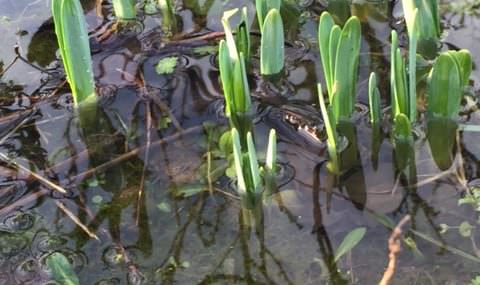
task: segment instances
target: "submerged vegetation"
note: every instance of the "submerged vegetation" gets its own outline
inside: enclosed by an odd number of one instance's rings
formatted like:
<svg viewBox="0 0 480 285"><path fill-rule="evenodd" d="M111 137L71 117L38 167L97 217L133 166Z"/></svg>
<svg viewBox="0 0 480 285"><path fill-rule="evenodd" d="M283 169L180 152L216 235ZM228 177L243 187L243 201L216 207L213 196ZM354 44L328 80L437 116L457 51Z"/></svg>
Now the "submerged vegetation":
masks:
<svg viewBox="0 0 480 285"><path fill-rule="evenodd" d="M478 98L473 54L445 40L445 35L453 31L441 16L437 0L367 1L323 1L257 0L242 8L230 1L111 0L86 3L75 0L52 0L53 25L67 82L55 62L37 64L24 59L18 46L12 63L0 60L0 94L5 101L0 120L0 187L0 230L0 261L13 270L12 284L58 283L63 284L221 284L395 284L426 284L438 276L442 283L460 280L476 284L480 254L477 247L480 204L478 173ZM23 89L5 79L18 60L41 73L41 84L26 101ZM68 112L69 91L77 109L96 112ZM57 231L66 240L37 240ZM93 11L86 19L93 18L87 27L82 4ZM464 276L444 265L454 260ZM27 263L16 264L21 255L30 256ZM434 261L440 247L445 261ZM361 260L368 266L368 271L355 263ZM111 274L98 281L98 272ZM39 214L25 222L21 217ZM79 117L82 125L71 124ZM400 8L404 15L394 18Z"/></svg>

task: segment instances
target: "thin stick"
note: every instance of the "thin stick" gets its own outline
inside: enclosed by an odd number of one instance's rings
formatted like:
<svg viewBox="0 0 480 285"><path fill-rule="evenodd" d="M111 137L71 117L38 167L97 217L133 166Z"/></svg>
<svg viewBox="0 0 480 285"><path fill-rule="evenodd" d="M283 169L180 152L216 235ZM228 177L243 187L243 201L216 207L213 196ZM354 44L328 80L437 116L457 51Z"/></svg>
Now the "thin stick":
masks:
<svg viewBox="0 0 480 285"><path fill-rule="evenodd" d="M8 66L1 72L0 73L0 77L2 77L15 63L18 59L18 56L16 56Z"/></svg>
<svg viewBox="0 0 480 285"><path fill-rule="evenodd" d="M66 194L67 192L65 189L49 180L36 173L25 167L12 160L7 156L3 153L0 153L0 159L7 163L13 164L18 169L27 173L31 176L33 177L41 183L53 189L54 190L63 194Z"/></svg>
<svg viewBox="0 0 480 285"><path fill-rule="evenodd" d="M69 209L64 206L64 204L59 201L55 201L56 205L76 224L91 238L98 240L101 240L93 233L76 217Z"/></svg>
<svg viewBox="0 0 480 285"><path fill-rule="evenodd" d="M151 140L151 136L152 120L150 104L147 100L146 103L146 132L147 130L146 137L146 144L145 149L144 162L141 179L140 184L138 191L137 201L136 218L136 225L139 225L140 213L141 203L141 199L143 195L144 189L145 179L146 173L148 166L150 152Z"/></svg>
<svg viewBox="0 0 480 285"><path fill-rule="evenodd" d="M401 250L401 242L402 228L405 224L409 222L411 218L410 215L406 215L397 225L393 230L391 235L388 241L389 253L389 261L388 265L380 282L379 285L389 285L391 282L395 273L396 269L397 258Z"/></svg>

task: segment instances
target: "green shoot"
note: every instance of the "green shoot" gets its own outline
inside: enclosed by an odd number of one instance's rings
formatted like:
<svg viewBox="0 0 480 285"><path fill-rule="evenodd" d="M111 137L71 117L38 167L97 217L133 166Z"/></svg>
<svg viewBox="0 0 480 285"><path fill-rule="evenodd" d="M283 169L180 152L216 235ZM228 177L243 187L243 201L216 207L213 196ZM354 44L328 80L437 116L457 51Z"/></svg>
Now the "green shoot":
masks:
<svg viewBox="0 0 480 285"><path fill-rule="evenodd" d="M243 151L247 151L247 142L246 140L247 134L251 129L251 103L250 92L247 77L244 54L238 50L228 19L236 11L229 11L224 13L222 20L225 32L225 40L220 41L219 52L219 60L220 74L223 87L226 105L225 112L230 121L231 126L237 129L240 133L241 145Z"/></svg>
<svg viewBox="0 0 480 285"><path fill-rule="evenodd" d="M407 116L401 113L402 114L398 114L395 118L394 133L394 139L398 141L410 142L414 141L413 140L411 129L411 124Z"/></svg>
<svg viewBox="0 0 480 285"><path fill-rule="evenodd" d="M360 23L357 17L350 17L343 29L334 24L333 18L328 12L324 12L321 16L319 26L319 42L320 52L328 94L334 118L336 123L340 119L349 119L354 111L358 65L361 39L361 30Z"/></svg>
<svg viewBox="0 0 480 285"><path fill-rule="evenodd" d="M368 97L369 97L370 117L370 123L375 126L379 126L378 125L381 119L380 104L380 93L377 84L376 73L372 72L369 78Z"/></svg>
<svg viewBox="0 0 480 285"><path fill-rule="evenodd" d="M391 72L390 76L391 92L392 116L394 119L400 113L404 114L408 114L408 104L407 106L408 99L406 78L405 67L405 61L401 55L401 52L398 46L398 35L394 29L391 33L392 44L391 45Z"/></svg>
<svg viewBox="0 0 480 285"><path fill-rule="evenodd" d="M406 22L409 34L414 34L418 37L419 45L422 54L432 57L436 54L437 46L437 42L441 34L441 31L439 19L438 5L437 0L402 0L403 8Z"/></svg>
<svg viewBox="0 0 480 285"><path fill-rule="evenodd" d="M250 59L251 53L250 32L248 18L247 9L245 6L241 11L241 21L237 28L235 41L239 52L243 54L245 58L247 66Z"/></svg>
<svg viewBox="0 0 480 285"><path fill-rule="evenodd" d="M410 122L415 123L417 115L416 96L416 65L417 57L416 53L417 47L417 35L414 31L418 21L413 21L412 25L414 26L409 29L409 42L410 40L408 56L408 78L407 75L407 69L405 59L402 57L400 49L398 46L398 34L393 30L391 34L391 39L392 43L391 48L391 73L390 77L391 91L392 117L394 118L399 114L404 114L408 117ZM416 13L413 14L414 20L418 18Z"/></svg>
<svg viewBox="0 0 480 285"><path fill-rule="evenodd" d="M261 62L260 66L262 75L274 75L280 73L284 65L284 32L282 20L280 13L276 8L269 11L266 17L262 30L260 57Z"/></svg>
<svg viewBox="0 0 480 285"><path fill-rule="evenodd" d="M251 206L262 193L264 188L270 192L271 189L266 189L272 186L276 175L276 134L274 130L271 130L269 136L269 143L267 149L267 158L264 170L264 178L263 183L264 187L262 187L261 170L258 163L256 151L251 131L247 133L247 152L242 152L239 133L236 128L232 128L231 133L233 145L233 150L235 171L237 179L237 190L246 204Z"/></svg>
<svg viewBox="0 0 480 285"><path fill-rule="evenodd" d="M132 20L136 19L136 14L135 1L133 0L112 0L114 11L116 17L121 20Z"/></svg>
<svg viewBox="0 0 480 285"><path fill-rule="evenodd" d="M83 10L80 4L79 0L52 0L52 11L58 43L68 81L70 85L74 99L75 105L86 102L91 103L96 102L95 86L93 76L91 56L85 19L83 14Z"/></svg>
<svg viewBox="0 0 480 285"><path fill-rule="evenodd" d="M257 17L259 25L261 31L263 31L264 22L270 10L275 9L280 12L281 4L282 0L256 0L255 3L256 7Z"/></svg>
<svg viewBox="0 0 480 285"><path fill-rule="evenodd" d="M168 29L166 30L171 30L176 28L176 23L174 7L172 1L173 0L158 0L158 4L161 12L162 14L162 27Z"/></svg>
<svg viewBox="0 0 480 285"><path fill-rule="evenodd" d="M337 143L338 139L336 129L336 125L331 122L335 120L331 114L330 110L327 109L323 96L321 84L317 84L318 90L319 101L320 109L324 122L327 134L327 148L330 158L331 162L328 167L332 173L339 173L339 169Z"/></svg>
<svg viewBox="0 0 480 285"><path fill-rule="evenodd" d="M429 118L442 117L456 120L459 112L460 104L463 94L464 87L468 82L472 67L472 59L470 53L464 49L460 51L450 51L440 54L435 63L429 75L428 82L428 107L427 109Z"/></svg>

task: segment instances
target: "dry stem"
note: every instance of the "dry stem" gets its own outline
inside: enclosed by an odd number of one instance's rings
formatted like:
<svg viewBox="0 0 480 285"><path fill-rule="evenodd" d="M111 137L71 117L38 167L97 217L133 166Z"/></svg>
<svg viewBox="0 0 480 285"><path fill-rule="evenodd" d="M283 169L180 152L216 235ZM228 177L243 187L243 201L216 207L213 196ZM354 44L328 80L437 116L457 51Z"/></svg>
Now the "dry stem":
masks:
<svg viewBox="0 0 480 285"><path fill-rule="evenodd" d="M393 230L391 235L388 241L389 253L389 261L388 265L380 282L379 285L389 285L392 280L395 273L396 269L397 258L401 250L401 242L402 228L405 224L409 222L411 218L410 215L406 215L397 225Z"/></svg>

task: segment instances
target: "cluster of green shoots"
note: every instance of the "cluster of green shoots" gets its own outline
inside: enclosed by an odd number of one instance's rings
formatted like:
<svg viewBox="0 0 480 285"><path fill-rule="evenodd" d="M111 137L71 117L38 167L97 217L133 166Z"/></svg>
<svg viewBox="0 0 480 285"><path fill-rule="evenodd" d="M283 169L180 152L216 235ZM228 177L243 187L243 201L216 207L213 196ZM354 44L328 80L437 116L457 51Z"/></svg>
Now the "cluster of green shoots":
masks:
<svg viewBox="0 0 480 285"><path fill-rule="evenodd" d="M263 168L259 166L252 130L253 113L249 87L247 77L247 72L251 57L250 33L248 24L247 9L243 8L241 12L241 20L235 30L235 37L229 22L230 17L239 11L237 9L225 12L222 21L226 38L219 43L219 61L220 75L224 92L225 102L225 113L229 120L231 128L231 134L237 182L237 190L242 199L243 206L248 209L254 207L264 194L270 193L274 187L276 174L276 133L274 129L270 131L265 164ZM280 1L278 5L268 10L275 1L257 1L257 12L262 33L261 52L261 72L265 75L273 75L279 73L283 68L283 26L279 11ZM282 46L273 51L273 45Z"/></svg>
<svg viewBox="0 0 480 285"><path fill-rule="evenodd" d="M329 105L327 106L323 97L321 85L319 85L319 101L326 128L328 150L330 158L329 170L339 174L339 141L338 126L341 121L350 119L353 113L356 95L356 85L361 32L359 20L355 17L350 17L342 28L335 24L333 18L327 11L320 16L319 31L319 46L328 96ZM391 33L391 61L390 76L391 98L391 116L393 124L392 139L397 152L405 154L413 142L412 128L417 122L417 58L422 58L423 52L418 49L420 43L425 46L434 41L435 51L441 33L438 17L438 9L436 1L402 0L407 27L409 44L407 56L404 58L398 44L398 36L395 30ZM427 113L428 129L430 133L438 132L448 124L453 125L452 129L456 129L456 122L464 89L468 82L472 67L471 54L466 50L442 52L435 60L427 79ZM376 74L372 73L369 79L368 93L370 110L370 121L374 129L378 128L382 119L380 107L380 93L378 89ZM451 140L431 140L431 147L436 161L440 168L447 168L450 160Z"/></svg>

